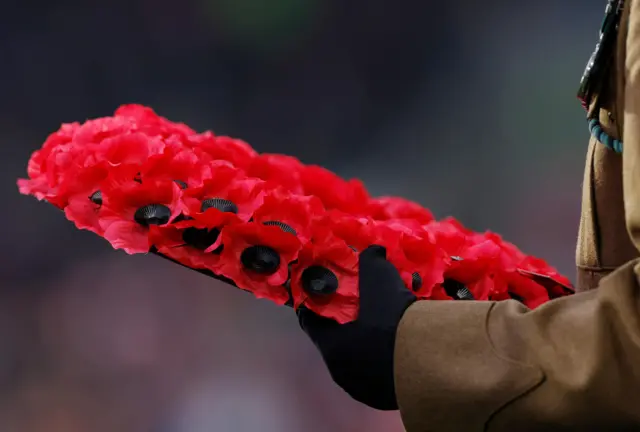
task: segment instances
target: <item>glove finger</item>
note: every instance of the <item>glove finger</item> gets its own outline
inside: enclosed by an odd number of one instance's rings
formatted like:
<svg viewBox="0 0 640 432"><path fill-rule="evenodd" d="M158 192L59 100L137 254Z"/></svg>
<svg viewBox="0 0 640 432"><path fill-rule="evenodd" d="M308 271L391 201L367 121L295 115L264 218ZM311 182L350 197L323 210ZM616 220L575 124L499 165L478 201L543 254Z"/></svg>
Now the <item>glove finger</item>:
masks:
<svg viewBox="0 0 640 432"><path fill-rule="evenodd" d="M387 279L394 278L397 273L397 269L386 259L386 250L383 246L371 245L359 254L359 274L360 296L367 295L371 288L379 284L373 283L379 278Z"/></svg>
<svg viewBox="0 0 640 432"><path fill-rule="evenodd" d="M374 260L382 258L382 259L386 260L386 248L382 246L378 245L370 245L359 254L359 259L361 264L364 262L368 262Z"/></svg>
<svg viewBox="0 0 640 432"><path fill-rule="evenodd" d="M385 311L388 307L387 301L391 298L394 298L397 292L407 290L396 267L386 259L386 249L381 246L373 245L364 250L360 255L359 266L359 287L360 309L359 316L375 316Z"/></svg>

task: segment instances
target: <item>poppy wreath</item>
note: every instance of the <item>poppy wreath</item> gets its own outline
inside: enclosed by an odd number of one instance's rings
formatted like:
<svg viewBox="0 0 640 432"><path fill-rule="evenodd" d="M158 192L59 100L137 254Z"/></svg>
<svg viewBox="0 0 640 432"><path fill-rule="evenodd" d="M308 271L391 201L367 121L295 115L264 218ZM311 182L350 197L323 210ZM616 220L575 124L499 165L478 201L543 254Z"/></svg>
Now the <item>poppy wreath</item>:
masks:
<svg viewBox="0 0 640 432"><path fill-rule="evenodd" d="M356 319L358 308L358 252L373 244L385 246L389 261L395 265L408 288L420 299L447 300L517 300L531 308L574 292L569 280L541 259L528 256L493 232L474 233L452 218L436 221L430 211L411 201L396 197L372 198L360 181L343 179L320 166L306 165L291 156L257 153L244 141L208 132L198 133L184 124L172 122L141 105L123 105L112 116L62 125L32 156L27 165L28 179L18 179L19 191L60 208L79 229L90 230L107 240L113 247L131 254L151 252L252 293L257 297L296 307L305 306L318 314L343 323Z"/></svg>

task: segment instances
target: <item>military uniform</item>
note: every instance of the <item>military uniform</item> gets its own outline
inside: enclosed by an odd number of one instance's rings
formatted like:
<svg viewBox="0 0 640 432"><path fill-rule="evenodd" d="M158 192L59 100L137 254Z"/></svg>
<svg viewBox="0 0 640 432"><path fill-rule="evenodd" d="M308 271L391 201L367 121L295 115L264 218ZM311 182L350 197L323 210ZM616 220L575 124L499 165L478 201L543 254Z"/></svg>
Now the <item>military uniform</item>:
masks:
<svg viewBox="0 0 640 432"><path fill-rule="evenodd" d="M395 379L396 395L407 431L497 431L640 430L640 205L640 0L610 1L597 56L587 72L581 90L593 127L585 167L581 217L577 248L577 294L550 302L533 311L514 301L496 302L415 302L406 312L398 328L395 352Z"/></svg>

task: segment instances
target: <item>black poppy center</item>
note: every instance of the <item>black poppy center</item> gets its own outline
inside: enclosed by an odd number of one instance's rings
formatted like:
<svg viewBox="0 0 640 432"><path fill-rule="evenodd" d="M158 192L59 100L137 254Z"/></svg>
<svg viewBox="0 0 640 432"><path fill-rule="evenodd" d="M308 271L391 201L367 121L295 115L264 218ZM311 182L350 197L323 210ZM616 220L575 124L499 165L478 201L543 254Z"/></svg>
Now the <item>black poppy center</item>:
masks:
<svg viewBox="0 0 640 432"><path fill-rule="evenodd" d="M278 221L267 221L263 223L263 224L267 226L276 226L280 228L283 231L290 234L297 235L297 233L295 229L288 225L282 222Z"/></svg>
<svg viewBox="0 0 640 432"><path fill-rule="evenodd" d="M412 275L412 289L415 291L419 290L422 286L423 282L423 280L420 274L416 272L415 271Z"/></svg>
<svg viewBox="0 0 640 432"><path fill-rule="evenodd" d="M226 199L218 198L209 198L211 199L206 199L202 201L201 207L201 211L203 212L210 208L214 208L222 212L227 212L237 214L238 212L238 207L231 201Z"/></svg>
<svg viewBox="0 0 640 432"><path fill-rule="evenodd" d="M103 198L102 193L100 190L96 190L92 195L91 194L89 198L94 204L101 205L103 204Z"/></svg>
<svg viewBox="0 0 640 432"><path fill-rule="evenodd" d="M457 300L473 300L475 299L473 295L467 287L463 284L457 281L450 279L444 280L443 286L447 295Z"/></svg>
<svg viewBox="0 0 640 432"><path fill-rule="evenodd" d="M281 260L279 254L273 249L266 246L255 245L249 247L243 251L240 258L243 266L247 269L259 274L263 274L267 275L275 273L279 268Z"/></svg>
<svg viewBox="0 0 640 432"><path fill-rule="evenodd" d="M205 250L211 246L217 241L220 232L217 228L209 229L201 229L193 227L189 227L183 231L182 238L186 244L200 250ZM217 250L213 252L219 252Z"/></svg>
<svg viewBox="0 0 640 432"><path fill-rule="evenodd" d="M175 183L182 189L187 189L188 186L187 183L181 180L174 180Z"/></svg>
<svg viewBox="0 0 640 432"><path fill-rule="evenodd" d="M162 225L169 222L171 215L171 210L167 206L159 204L149 204L138 209L134 215L134 220L138 223L144 226L153 225Z"/></svg>
<svg viewBox="0 0 640 432"><path fill-rule="evenodd" d="M301 276L301 283L304 290L308 293L314 295L327 295L335 293L340 285L337 276L330 270L325 267L316 265L315 266L311 266L304 270Z"/></svg>

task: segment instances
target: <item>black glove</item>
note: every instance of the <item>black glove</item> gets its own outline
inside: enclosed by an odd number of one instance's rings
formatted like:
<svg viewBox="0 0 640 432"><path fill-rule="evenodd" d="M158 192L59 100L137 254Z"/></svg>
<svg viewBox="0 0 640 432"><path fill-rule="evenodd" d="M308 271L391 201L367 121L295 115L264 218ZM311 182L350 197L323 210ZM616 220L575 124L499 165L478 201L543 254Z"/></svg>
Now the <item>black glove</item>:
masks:
<svg viewBox="0 0 640 432"><path fill-rule="evenodd" d="M379 410L394 410L398 409L395 393L393 360L397 327L405 311L416 299L413 293L406 288L397 270L386 258L386 249L380 246L370 246L359 255L359 284L360 306L357 321L341 325L334 321L317 315L305 308L298 309L298 317L301 326L319 350L334 381L354 399Z"/></svg>

